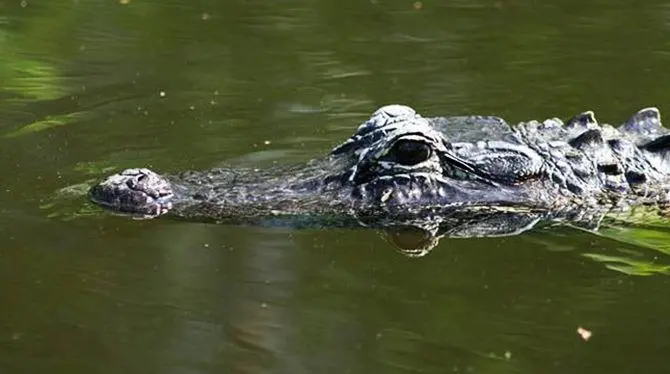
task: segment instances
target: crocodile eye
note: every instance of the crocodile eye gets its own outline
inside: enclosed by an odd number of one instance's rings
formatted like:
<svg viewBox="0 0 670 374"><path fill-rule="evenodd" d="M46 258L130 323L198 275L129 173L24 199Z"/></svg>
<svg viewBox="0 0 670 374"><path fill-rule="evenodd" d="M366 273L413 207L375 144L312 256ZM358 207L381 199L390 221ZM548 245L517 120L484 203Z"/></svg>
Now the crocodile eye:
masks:
<svg viewBox="0 0 670 374"><path fill-rule="evenodd" d="M395 161L401 164L411 166L426 161L431 155L431 148L424 142L413 140L398 140L393 146L390 152L390 154L394 157Z"/></svg>

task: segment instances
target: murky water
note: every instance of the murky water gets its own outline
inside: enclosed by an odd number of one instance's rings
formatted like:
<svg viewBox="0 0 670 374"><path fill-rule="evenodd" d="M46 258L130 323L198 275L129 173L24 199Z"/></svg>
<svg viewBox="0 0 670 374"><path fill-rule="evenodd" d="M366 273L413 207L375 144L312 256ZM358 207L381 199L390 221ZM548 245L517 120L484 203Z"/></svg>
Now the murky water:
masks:
<svg viewBox="0 0 670 374"><path fill-rule="evenodd" d="M109 215L89 206L82 194L89 182L124 167L145 166L167 172L225 164L261 166L305 160L327 152L379 106L393 102L410 104L426 115L497 114L513 122L532 118L567 117L592 108L601 121L621 122L638 109L653 105L668 111L670 79L670 2L648 1L643 5L620 1L564 1L551 5L523 0L443 1L178 1L0 0L0 316L0 373L380 373L429 372L442 373L666 373L670 306L668 221L638 217L623 226L606 227L597 234L566 228L543 228L506 238L444 239L426 257L406 258L386 238L394 234L360 229L325 230L224 226L159 220L139 221ZM586 341L577 332L579 327L593 333Z"/></svg>

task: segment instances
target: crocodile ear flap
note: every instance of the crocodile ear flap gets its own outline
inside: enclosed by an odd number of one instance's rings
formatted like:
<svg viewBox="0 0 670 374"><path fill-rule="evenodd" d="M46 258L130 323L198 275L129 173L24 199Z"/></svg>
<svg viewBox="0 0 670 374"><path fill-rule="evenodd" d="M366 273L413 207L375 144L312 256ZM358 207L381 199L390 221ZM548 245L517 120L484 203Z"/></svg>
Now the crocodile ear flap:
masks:
<svg viewBox="0 0 670 374"><path fill-rule="evenodd" d="M586 111L579 114L570 119L567 123L567 128L579 128L588 129L593 127L597 125L598 123L596 119L593 111Z"/></svg>
<svg viewBox="0 0 670 374"><path fill-rule="evenodd" d="M620 127L620 131L623 131L631 133L648 134L656 132L663 129L661 122L660 111L655 107L649 107L640 110L632 116Z"/></svg>

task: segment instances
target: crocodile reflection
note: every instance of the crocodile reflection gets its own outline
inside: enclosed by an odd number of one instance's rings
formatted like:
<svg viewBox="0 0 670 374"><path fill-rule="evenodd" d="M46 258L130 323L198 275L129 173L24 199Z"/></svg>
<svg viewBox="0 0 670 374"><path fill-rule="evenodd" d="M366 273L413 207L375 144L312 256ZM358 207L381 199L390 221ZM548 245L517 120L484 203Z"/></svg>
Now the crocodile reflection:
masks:
<svg viewBox="0 0 670 374"><path fill-rule="evenodd" d="M378 229L385 240L394 246L400 253L409 257L423 257L436 248L442 238L451 238L458 239L504 237L520 235L534 228L550 226L568 226L591 231L596 231L608 213L615 213L610 209L574 209L560 213L544 210L525 209L519 208L486 207L477 209L465 210L455 210L451 212L443 212L439 215L417 219L408 219L404 221L379 219L374 215L358 217L360 225Z"/></svg>

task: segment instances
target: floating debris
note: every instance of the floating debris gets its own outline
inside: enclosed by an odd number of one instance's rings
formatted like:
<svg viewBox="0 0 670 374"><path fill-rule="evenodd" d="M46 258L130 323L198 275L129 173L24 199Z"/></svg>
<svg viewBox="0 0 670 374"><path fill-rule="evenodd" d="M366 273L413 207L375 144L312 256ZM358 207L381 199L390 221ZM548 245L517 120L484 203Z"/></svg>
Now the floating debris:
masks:
<svg viewBox="0 0 670 374"><path fill-rule="evenodd" d="M580 326L580 327L577 328L577 332L581 337L584 341L588 341L591 337L592 336L592 332Z"/></svg>

